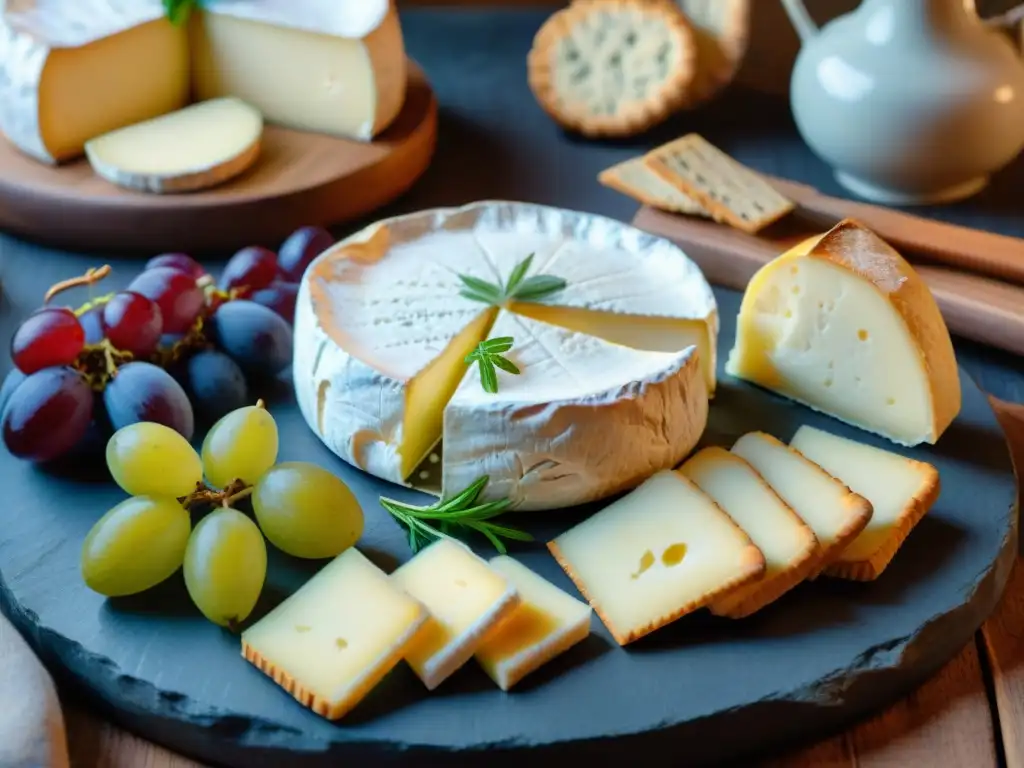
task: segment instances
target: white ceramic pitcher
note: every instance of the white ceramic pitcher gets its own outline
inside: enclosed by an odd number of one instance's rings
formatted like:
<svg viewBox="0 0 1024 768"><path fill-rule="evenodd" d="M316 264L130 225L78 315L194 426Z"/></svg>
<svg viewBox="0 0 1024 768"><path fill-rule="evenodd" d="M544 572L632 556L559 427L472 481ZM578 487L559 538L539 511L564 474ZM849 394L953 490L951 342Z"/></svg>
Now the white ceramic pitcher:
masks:
<svg viewBox="0 0 1024 768"><path fill-rule="evenodd" d="M817 29L801 0L781 0L803 43L791 79L792 108L799 131L812 150L832 166L840 183L859 196L889 204L916 204L946 202L970 196L984 187L990 175L1013 160L1024 146L1024 66L1010 42L1001 34L985 26L976 13L973 0L864 0L856 10Z"/></svg>

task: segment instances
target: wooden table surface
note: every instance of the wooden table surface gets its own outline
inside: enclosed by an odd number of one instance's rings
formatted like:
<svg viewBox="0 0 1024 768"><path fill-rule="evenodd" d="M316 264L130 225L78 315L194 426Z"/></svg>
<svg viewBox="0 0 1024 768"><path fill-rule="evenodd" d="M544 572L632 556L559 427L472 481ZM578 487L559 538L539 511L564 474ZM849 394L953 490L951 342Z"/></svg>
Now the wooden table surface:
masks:
<svg viewBox="0 0 1024 768"><path fill-rule="evenodd" d="M1016 567L999 608L968 645L933 678L902 701L844 733L762 763L767 768L901 768L922 765L938 768L1024 768L1024 568ZM105 723L75 705L65 707L72 767L83 768L197 768L199 764L144 741ZM1024 406L993 400L1019 468L1024 460Z"/></svg>

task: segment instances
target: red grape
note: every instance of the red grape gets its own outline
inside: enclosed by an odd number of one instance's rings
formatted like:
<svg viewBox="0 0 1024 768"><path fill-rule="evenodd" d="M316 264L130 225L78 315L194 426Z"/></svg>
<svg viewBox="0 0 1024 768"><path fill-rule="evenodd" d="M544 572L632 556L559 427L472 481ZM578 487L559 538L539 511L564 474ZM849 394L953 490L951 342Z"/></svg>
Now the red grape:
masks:
<svg viewBox="0 0 1024 768"><path fill-rule="evenodd" d="M70 365L85 346L85 332L79 320L71 310L64 308L53 308L47 307L39 310L27 318L17 330L11 342L11 356L16 366L24 373L31 374L48 367Z"/></svg>
<svg viewBox="0 0 1024 768"><path fill-rule="evenodd" d="M169 267L183 272L197 279L205 275L206 271L201 265L189 256L183 253L169 253L155 256L147 262L145 266L146 270L153 269L159 267Z"/></svg>
<svg viewBox="0 0 1024 768"><path fill-rule="evenodd" d="M76 370L65 367L50 367L28 376L11 395L3 414L2 423L3 439L10 453L19 458L40 462L50 461L68 452L83 438L92 420L94 399L92 391Z"/></svg>
<svg viewBox="0 0 1024 768"><path fill-rule="evenodd" d="M277 278L278 266L277 255L268 249L257 246L250 246L239 251L229 260L219 282L219 287L226 292L236 288L240 296L248 296L253 292L267 287Z"/></svg>
<svg viewBox="0 0 1024 768"><path fill-rule="evenodd" d="M276 281L269 287L256 292L251 296L251 300L273 310L289 323L293 323L296 303L299 286L294 283Z"/></svg>
<svg viewBox="0 0 1024 768"><path fill-rule="evenodd" d="M333 245L335 241L332 235L326 230L320 227L308 226L295 231L282 245L278 256L279 270L285 279L292 282L298 282L307 268L314 259Z"/></svg>
<svg viewBox="0 0 1024 768"><path fill-rule="evenodd" d="M2 387L0 387L0 413L1 415L14 392L27 377L18 368L12 368L3 381Z"/></svg>
<svg viewBox="0 0 1024 768"><path fill-rule="evenodd" d="M163 326L160 308L155 302L137 293L128 291L115 294L104 306L102 318L107 338L116 349L132 353L137 358L147 357L155 351L159 343Z"/></svg>
<svg viewBox="0 0 1024 768"><path fill-rule="evenodd" d="M192 326L203 307L205 299L203 290L197 286L195 279L180 271L170 267L157 267L143 272L133 280L128 289L153 301L158 305L162 316L164 333L184 333Z"/></svg>
<svg viewBox="0 0 1024 768"><path fill-rule="evenodd" d="M219 349L236 362L244 372L254 378L267 378L276 376L291 364L293 349L292 327L272 310L248 300L236 300L224 304L212 317L207 327Z"/></svg>
<svg viewBox="0 0 1024 768"><path fill-rule="evenodd" d="M103 398L112 426L116 430L137 422L153 422L162 424L180 433L187 439L191 439L194 429L194 413L187 395L181 385L164 369L146 362L131 362L119 368L104 390Z"/></svg>
<svg viewBox="0 0 1024 768"><path fill-rule="evenodd" d="M99 344L105 337L105 332L102 318L103 310L103 306L102 305L91 308L79 316L79 321L82 326L84 331L86 344Z"/></svg>

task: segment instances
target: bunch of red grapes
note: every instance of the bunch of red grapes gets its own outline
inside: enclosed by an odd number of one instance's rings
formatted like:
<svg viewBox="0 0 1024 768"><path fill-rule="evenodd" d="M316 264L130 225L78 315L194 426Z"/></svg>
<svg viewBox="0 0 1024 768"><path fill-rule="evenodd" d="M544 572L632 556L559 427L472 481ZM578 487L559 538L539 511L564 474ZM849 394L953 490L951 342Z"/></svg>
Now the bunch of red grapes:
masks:
<svg viewBox="0 0 1024 768"><path fill-rule="evenodd" d="M46 304L26 319L12 338L11 356L15 366L0 388L0 420L5 447L16 457L42 463L65 457L102 456L108 437L123 426L142 421L164 424L191 440L197 420L208 423L253 402L249 387L278 377L291 363L293 346L292 327L299 279L312 261L335 242L330 234L319 227L305 227L292 234L277 253L259 246L248 247L234 254L216 283L201 265L184 253L163 254L152 259L126 289L75 309ZM94 282L94 273L65 286Z"/></svg>

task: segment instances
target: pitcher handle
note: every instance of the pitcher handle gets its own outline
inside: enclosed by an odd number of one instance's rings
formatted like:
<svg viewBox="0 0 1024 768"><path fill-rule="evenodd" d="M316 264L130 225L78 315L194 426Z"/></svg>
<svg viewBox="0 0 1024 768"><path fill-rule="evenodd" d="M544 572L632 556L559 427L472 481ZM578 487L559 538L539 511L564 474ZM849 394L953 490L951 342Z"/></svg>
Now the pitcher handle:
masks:
<svg viewBox="0 0 1024 768"><path fill-rule="evenodd" d="M819 29L808 12L802 0L781 0L784 9L802 43L810 41L817 33Z"/></svg>

